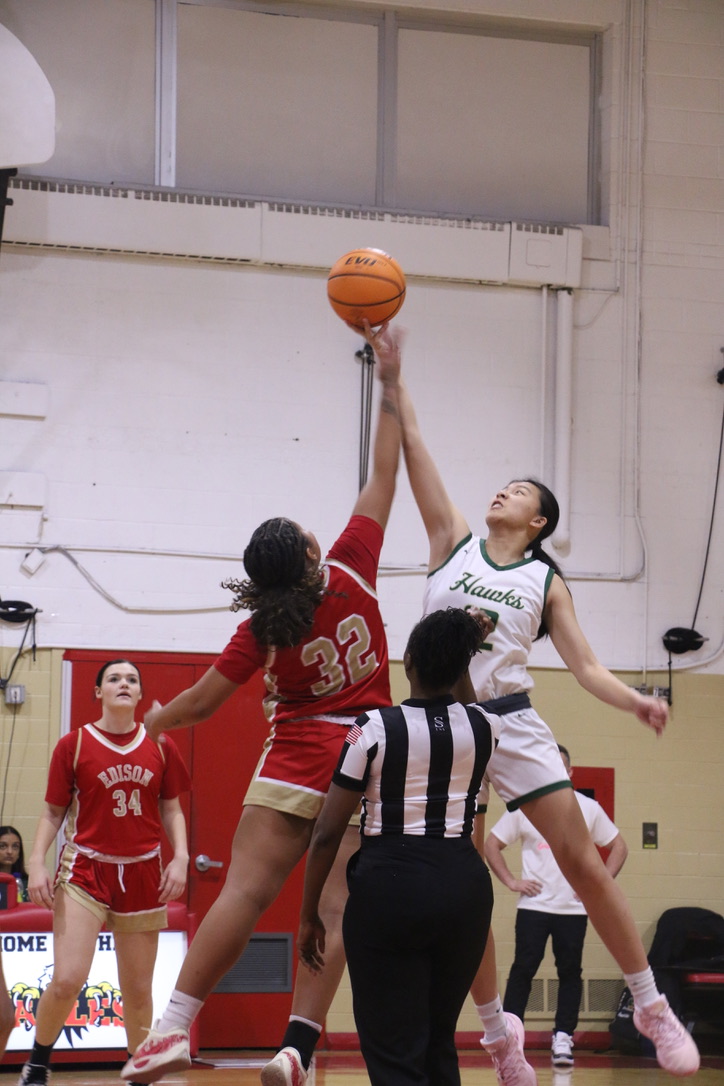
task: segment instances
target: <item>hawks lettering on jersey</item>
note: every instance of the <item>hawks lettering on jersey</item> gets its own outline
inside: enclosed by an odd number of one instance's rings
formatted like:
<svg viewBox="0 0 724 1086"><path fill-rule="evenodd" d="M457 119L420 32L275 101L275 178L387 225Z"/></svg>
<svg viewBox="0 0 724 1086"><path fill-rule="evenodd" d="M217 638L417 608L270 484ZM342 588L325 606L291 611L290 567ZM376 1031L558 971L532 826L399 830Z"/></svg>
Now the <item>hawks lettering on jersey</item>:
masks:
<svg viewBox="0 0 724 1086"><path fill-rule="evenodd" d="M471 662L470 673L477 697L482 700L530 690L533 682L527 670L527 661L539 628L548 590L554 571L544 563L531 557L507 566L497 566L487 554L484 539L470 535L456 548L443 565L429 574L425 585L424 614L447 607L480 608L488 614L494 625L493 630Z"/></svg>

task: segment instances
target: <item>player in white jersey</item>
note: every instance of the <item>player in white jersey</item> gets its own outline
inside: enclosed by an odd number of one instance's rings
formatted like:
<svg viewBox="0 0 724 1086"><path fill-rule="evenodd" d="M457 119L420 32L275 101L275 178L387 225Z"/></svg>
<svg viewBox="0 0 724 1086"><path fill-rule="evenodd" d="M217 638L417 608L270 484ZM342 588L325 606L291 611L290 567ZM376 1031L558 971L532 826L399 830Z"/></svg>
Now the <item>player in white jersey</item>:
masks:
<svg viewBox="0 0 724 1086"><path fill-rule="evenodd" d="M520 807L549 843L561 871L584 903L592 924L619 965L634 996L636 1026L655 1045L660 1065L675 1075L693 1074L700 1064L697 1047L657 989L631 910L622 892L607 871L593 843L563 767L552 732L530 706L528 691L533 684L527 672L527 658L535 637L548 633L563 661L584 688L604 702L632 714L660 735L665 726L669 709L663 700L644 696L620 681L597 660L577 621L571 595L554 561L541 549L541 542L555 531L559 506L550 491L536 480L516 479L494 495L486 513L487 538L474 536L463 514L452 503L439 473L423 441L409 395L402 390L403 448L410 481L429 539L429 575L425 601L426 612L449 606L484 608L496 626L473 665L471 699L484 701L487 715L498 714L500 742L488 766L488 777L510 810ZM505 1086L535 1086L536 1072L524 1060L520 1022L514 1032L507 1027L498 991L492 935L471 992L486 1031L483 1041ZM485 828L481 824L477 838L482 849ZM383 329L369 337L374 348Z"/></svg>

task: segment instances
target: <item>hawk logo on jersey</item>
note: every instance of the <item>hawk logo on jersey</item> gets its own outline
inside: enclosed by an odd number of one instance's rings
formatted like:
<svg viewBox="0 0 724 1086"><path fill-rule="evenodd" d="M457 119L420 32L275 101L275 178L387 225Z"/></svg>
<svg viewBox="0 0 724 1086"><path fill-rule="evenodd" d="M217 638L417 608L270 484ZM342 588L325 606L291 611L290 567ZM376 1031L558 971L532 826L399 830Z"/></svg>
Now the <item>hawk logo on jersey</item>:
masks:
<svg viewBox="0 0 724 1086"><path fill-rule="evenodd" d="M498 589L486 588L480 577L476 577L469 573L463 573L459 580L450 585L450 591L461 589L465 594L469 594L478 598L498 603L502 603L515 609L522 610L525 606L523 600L508 589L504 592Z"/></svg>

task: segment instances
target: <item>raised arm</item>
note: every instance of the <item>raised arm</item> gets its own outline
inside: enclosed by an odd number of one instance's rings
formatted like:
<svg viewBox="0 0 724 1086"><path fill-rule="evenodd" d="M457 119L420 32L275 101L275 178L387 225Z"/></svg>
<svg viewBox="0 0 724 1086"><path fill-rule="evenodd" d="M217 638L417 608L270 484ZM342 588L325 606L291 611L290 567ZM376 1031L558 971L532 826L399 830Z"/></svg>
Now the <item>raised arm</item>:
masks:
<svg viewBox="0 0 724 1086"><path fill-rule="evenodd" d="M421 514L429 542L429 569L434 570L444 562L458 543L471 532L464 516L451 501L436 465L422 438L412 400L403 382L400 398L403 452L412 491Z"/></svg>
<svg viewBox="0 0 724 1086"><path fill-rule="evenodd" d="M381 383L381 398L372 454L372 468L368 480L358 496L353 513L366 516L376 521L384 530L387 524L395 491L396 477L399 464L401 433L399 397L400 393L401 333L384 325L377 333L373 333L367 324L368 340L375 350L376 360L375 375Z"/></svg>

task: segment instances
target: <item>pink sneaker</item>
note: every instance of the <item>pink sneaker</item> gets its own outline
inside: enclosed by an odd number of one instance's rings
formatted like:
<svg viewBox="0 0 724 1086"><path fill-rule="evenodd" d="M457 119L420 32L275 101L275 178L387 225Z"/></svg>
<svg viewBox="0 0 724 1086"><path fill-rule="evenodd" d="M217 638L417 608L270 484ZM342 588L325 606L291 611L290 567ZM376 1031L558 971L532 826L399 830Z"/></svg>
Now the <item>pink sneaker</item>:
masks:
<svg viewBox="0 0 724 1086"><path fill-rule="evenodd" d="M525 1032L522 1021L514 1014L506 1011L505 1016L508 1029L505 1037L487 1046L482 1040L481 1044L491 1056L500 1086L537 1086L537 1076L533 1067L526 1062L524 1053Z"/></svg>
<svg viewBox="0 0 724 1086"><path fill-rule="evenodd" d="M155 1027L148 1031L148 1035L122 1069L121 1076L123 1080L147 1084L155 1082L166 1074L191 1068L191 1063L188 1031L184 1029L176 1029L160 1033Z"/></svg>
<svg viewBox="0 0 724 1086"><path fill-rule="evenodd" d="M307 1079L307 1072L304 1068L298 1051L292 1047L283 1047L273 1059L261 1069L261 1080L262 1086L304 1086Z"/></svg>
<svg viewBox="0 0 724 1086"><path fill-rule="evenodd" d="M665 996L662 995L656 1002L644 1008L635 1009L633 1017L634 1024L641 1034L651 1040L656 1050L656 1057L660 1066L673 1075L682 1076L692 1075L698 1071L700 1064L698 1048L688 1032L672 1010Z"/></svg>

